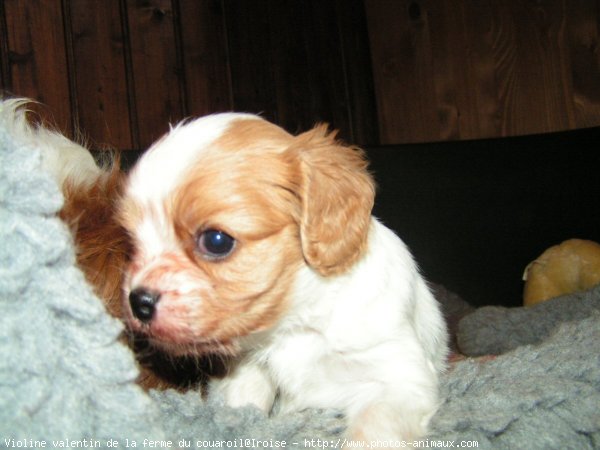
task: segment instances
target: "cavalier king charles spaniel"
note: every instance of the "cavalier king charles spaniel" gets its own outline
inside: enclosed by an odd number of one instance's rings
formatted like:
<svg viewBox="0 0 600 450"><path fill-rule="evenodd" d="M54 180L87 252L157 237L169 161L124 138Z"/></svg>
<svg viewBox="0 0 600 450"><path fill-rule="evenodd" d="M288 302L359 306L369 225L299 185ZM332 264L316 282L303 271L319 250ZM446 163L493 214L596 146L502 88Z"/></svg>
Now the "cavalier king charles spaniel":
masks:
<svg viewBox="0 0 600 450"><path fill-rule="evenodd" d="M438 405L438 380L446 365L447 335L440 309L403 241L371 215L376 190L362 151L339 142L323 125L295 137L256 115L222 113L179 124L153 145L129 173L98 168L87 151L75 144L44 151L44 164L62 185L66 203L62 215L75 233L79 263L114 315L122 316L131 330L168 355L200 357L217 353L227 362L226 376L211 380L207 389L222 396L230 406L254 405L266 412L286 412L312 408L336 408L347 418L347 438L362 441L410 441L423 436Z"/></svg>

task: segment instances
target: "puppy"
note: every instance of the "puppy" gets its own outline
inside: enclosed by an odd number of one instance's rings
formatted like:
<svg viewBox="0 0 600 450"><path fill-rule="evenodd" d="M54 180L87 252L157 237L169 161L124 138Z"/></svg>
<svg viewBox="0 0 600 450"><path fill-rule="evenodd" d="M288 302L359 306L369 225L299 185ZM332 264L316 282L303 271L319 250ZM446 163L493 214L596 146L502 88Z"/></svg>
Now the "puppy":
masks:
<svg viewBox="0 0 600 450"><path fill-rule="evenodd" d="M121 257L112 267L124 268L121 311L129 328L169 355L200 356L218 354L228 363L227 376L210 381L209 389L225 398L230 406L254 405L266 412L286 412L308 408L335 408L344 412L348 423L347 437L368 444L373 441L410 441L423 436L438 404L438 377L445 369L447 338L441 312L403 241L371 216L375 188L362 152L341 144L322 126L295 137L255 115L228 113L210 116L176 126L148 150L124 182L120 173L93 172L83 177L57 170L57 179L63 179L67 203L98 188L108 200L102 205L93 198L79 214L93 216L95 205L108 213L107 232L119 237L118 253L127 252L127 263ZM76 242L82 253L89 244L80 232ZM113 194L120 198L116 211Z"/></svg>
<svg viewBox="0 0 600 450"><path fill-rule="evenodd" d="M118 219L132 239L133 252L124 279L126 321L133 330L146 336L152 344L173 355L221 354L230 357L227 377L211 382L210 389L221 394L231 406L254 405L270 413L277 397L277 409L285 412L307 408L341 408L348 420L348 437L360 441L411 440L423 435L438 403L438 375L444 370L447 351L447 334L440 310L405 245L396 235L371 216L375 188L361 151L339 144L323 125L296 137L254 115L228 113L210 116L175 127L142 157L126 182Z"/></svg>

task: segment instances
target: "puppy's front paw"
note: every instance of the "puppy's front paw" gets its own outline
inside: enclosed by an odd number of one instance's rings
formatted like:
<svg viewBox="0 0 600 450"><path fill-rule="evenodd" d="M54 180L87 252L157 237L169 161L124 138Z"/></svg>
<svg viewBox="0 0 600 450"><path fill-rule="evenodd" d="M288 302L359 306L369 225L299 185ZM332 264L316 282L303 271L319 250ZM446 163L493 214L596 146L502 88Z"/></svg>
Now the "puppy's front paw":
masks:
<svg viewBox="0 0 600 450"><path fill-rule="evenodd" d="M235 408L250 405L254 405L266 413L270 413L276 394L276 390L267 373L261 368L255 365L237 365L229 375L222 379L212 379L210 385L210 392L223 396L227 405Z"/></svg>
<svg viewBox="0 0 600 450"><path fill-rule="evenodd" d="M348 448L381 448L386 449L412 447L412 443L425 435L429 421L435 410L425 412L415 410L405 405L393 405L383 401L379 403L374 403L368 406L349 420L347 435Z"/></svg>

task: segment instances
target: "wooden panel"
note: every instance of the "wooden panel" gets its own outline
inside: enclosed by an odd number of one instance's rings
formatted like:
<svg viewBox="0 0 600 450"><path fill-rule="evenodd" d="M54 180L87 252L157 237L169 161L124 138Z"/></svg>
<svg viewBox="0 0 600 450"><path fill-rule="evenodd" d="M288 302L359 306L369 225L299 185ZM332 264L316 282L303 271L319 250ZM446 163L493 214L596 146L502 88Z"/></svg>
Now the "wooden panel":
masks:
<svg viewBox="0 0 600 450"><path fill-rule="evenodd" d="M388 1L366 0L366 8L371 46L376 97L378 102L378 115L380 127L380 138L382 143L411 142L426 140L431 136L440 136L439 122L437 117L435 87L433 76L429 21L425 2L414 2L407 0Z"/></svg>
<svg viewBox="0 0 600 450"><path fill-rule="evenodd" d="M507 109L503 125L503 135L516 135L557 131L575 127L571 82L568 74L570 65L564 33L565 23L565 14L568 8L563 0L556 0L540 2L530 0L509 2L511 7L506 21L514 26L516 60L513 77L514 82L512 96L507 95L502 106Z"/></svg>
<svg viewBox="0 0 600 450"><path fill-rule="evenodd" d="M340 130L340 135L348 139L351 135L344 78L344 70L336 17L332 2L322 2L314 1L298 2L291 0L270 3L270 12L272 52L274 61L277 105L280 123L291 131L306 130L318 122L326 122Z"/></svg>
<svg viewBox="0 0 600 450"><path fill-rule="evenodd" d="M372 75L368 33L363 0L336 0L335 4L336 8L335 14L338 19L341 43L341 49L343 53L345 77L344 83L348 96L346 106L349 116L351 134L349 138L350 142L361 145L377 145L379 141L379 136L373 79Z"/></svg>
<svg viewBox="0 0 600 450"><path fill-rule="evenodd" d="M5 0L4 5L8 44L11 85L12 92L16 95L34 98L44 105L32 105L32 109L38 112L42 118L54 124L68 135L72 135L72 114L70 100L68 65L62 16L61 2L57 0Z"/></svg>
<svg viewBox="0 0 600 450"><path fill-rule="evenodd" d="M179 7L183 64L184 68L187 114L194 116L200 116L215 112L228 111L233 108L230 76L227 51L227 40L222 0L208 0L204 1L190 0L179 0Z"/></svg>
<svg viewBox="0 0 600 450"><path fill-rule="evenodd" d="M537 133L562 130L580 126L575 107L572 83L571 57L567 40L569 25L568 17L573 9L562 0L537 1L422 0L390 2L379 0L366 0L382 142L391 143L426 141L444 139L464 139ZM589 7L594 1L579 0ZM595 114L595 124L600 124L600 116ZM589 28L598 15L587 21Z"/></svg>
<svg viewBox="0 0 600 450"><path fill-rule="evenodd" d="M340 129L342 138L357 144L390 143L467 139L535 133L600 125L600 2L596 0L420 0L363 0L279 0L228 1L222 0L4 0L0 2L0 88L41 101L40 114L70 134L75 124L96 143L106 143L122 148L144 148L182 117L232 109L261 113L294 133L308 128L318 121L325 121Z"/></svg>
<svg viewBox="0 0 600 450"><path fill-rule="evenodd" d="M9 61L8 54L8 42L4 7L4 3L0 1L0 96L3 90L8 90L11 88L10 75L8 61Z"/></svg>
<svg viewBox="0 0 600 450"><path fill-rule="evenodd" d="M123 149L146 147L168 128L168 124L188 115L198 115L233 109L262 113L293 132L305 130L322 120L341 130L341 136L352 142L376 142L377 131L365 24L362 0L285 1L226 2L222 0L111 0L100 2L89 0L38 0L27 3L23 0L9 0L6 7L16 29L26 29L27 15L22 12L29 8L38 14L37 20L42 24L33 38L47 44L44 55L61 54L51 60L60 70L48 71L44 59L24 49L18 63L29 62L29 78L16 73L21 92L51 106L57 104L65 110L61 114L81 129L94 145L106 143ZM63 85L60 89L37 89L39 77L51 77ZM56 102L41 94L48 91L60 94ZM50 14L37 7L38 3L54 10ZM11 76L1 76L3 85L9 83Z"/></svg>
<svg viewBox="0 0 600 450"><path fill-rule="evenodd" d="M74 62L75 96L78 107L78 125L91 140L92 146L97 147L106 144L117 148L128 149L133 148L129 116L127 89L119 0L109 0L101 2L94 0L77 0L70 3L70 16L73 33L72 41Z"/></svg>
<svg viewBox="0 0 600 450"><path fill-rule="evenodd" d="M438 138L443 140L462 139L497 135L500 131L497 96L494 55L491 50L494 45L494 38L491 34L494 13L490 8L489 1L472 2L467 5L465 1L460 0L453 3L448 1L430 2L421 14L426 14L430 24L430 30L436 30L431 37L432 76L435 98L435 103L430 104L437 121ZM427 129L418 140L429 140Z"/></svg>
<svg viewBox="0 0 600 450"><path fill-rule="evenodd" d="M127 8L131 55L134 104L139 130L139 145L144 149L168 130L168 125L182 119L185 113L180 90L181 68L178 63L178 53L175 36L173 11L169 0L127 0Z"/></svg>
<svg viewBox="0 0 600 450"><path fill-rule="evenodd" d="M568 32L567 36L571 59L575 110L575 114L578 127L584 127L597 126L600 122L600 32L599 28L600 20L600 2L585 0L569 0Z"/></svg>
<svg viewBox="0 0 600 450"><path fill-rule="evenodd" d="M278 118L275 96L274 62L270 51L271 47L270 25L268 14L268 0L255 0L251 2L224 2L228 41L231 73L233 104L234 109L247 112L260 113L267 119L277 122Z"/></svg>
<svg viewBox="0 0 600 450"><path fill-rule="evenodd" d="M260 112L293 133L308 129L318 122L328 122L331 126L340 130L340 136L356 143L355 136L374 141L374 115L364 128L367 132L358 132L356 119L374 112L372 100L372 83L369 72L366 30L361 8L348 13L349 2L324 1L313 0L304 2L285 0L276 2L265 1L225 3L231 66L234 107L239 110ZM371 89L371 103L357 98ZM343 23L339 12L344 11ZM356 117L351 113L357 107ZM366 73L366 80L360 77ZM352 89L348 87L352 79Z"/></svg>

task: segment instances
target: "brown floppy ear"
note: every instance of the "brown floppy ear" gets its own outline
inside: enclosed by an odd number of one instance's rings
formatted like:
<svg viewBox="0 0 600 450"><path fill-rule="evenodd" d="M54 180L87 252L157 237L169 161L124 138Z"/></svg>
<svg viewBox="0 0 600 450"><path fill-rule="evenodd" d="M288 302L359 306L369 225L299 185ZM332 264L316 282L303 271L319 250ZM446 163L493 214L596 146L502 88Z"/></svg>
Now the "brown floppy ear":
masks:
<svg viewBox="0 0 600 450"><path fill-rule="evenodd" d="M341 273L351 266L363 253L366 247L375 193L374 181L367 170L367 163L361 150L343 145L335 140L335 133L328 134L327 125L319 125L312 130L298 136L292 148L299 163L301 175L300 197L302 204L299 220L302 246L304 257L308 264L321 274L325 276Z"/></svg>

